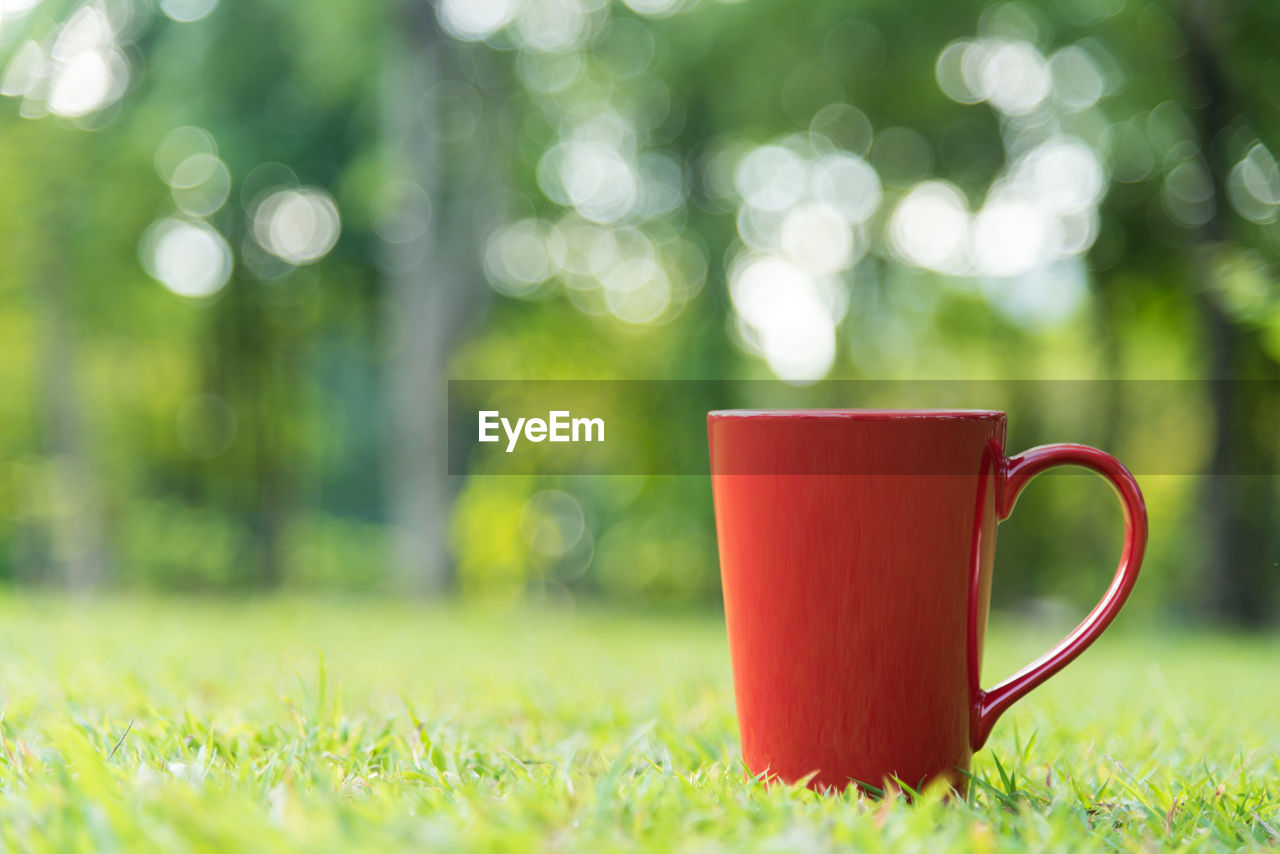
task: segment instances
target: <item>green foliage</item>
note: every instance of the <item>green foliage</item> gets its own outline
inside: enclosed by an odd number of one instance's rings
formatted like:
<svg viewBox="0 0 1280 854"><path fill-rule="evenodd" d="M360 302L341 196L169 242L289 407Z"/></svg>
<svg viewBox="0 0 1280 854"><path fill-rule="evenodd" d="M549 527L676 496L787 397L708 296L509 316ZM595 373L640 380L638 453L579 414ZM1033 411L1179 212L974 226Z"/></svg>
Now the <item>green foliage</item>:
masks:
<svg viewBox="0 0 1280 854"><path fill-rule="evenodd" d="M453 611L361 602L118 600L90 604L18 597L0 602L5 714L0 726L0 826L5 846L16 851L681 850L832 850L887 851L1266 850L1280 843L1280 791L1276 785L1274 641L1207 636L1113 635L1009 713L977 758L967 799L927 790L915 800L826 796L752 781L739 764L723 626L709 617L656 617L559 608L531 612ZM1043 632L996 626L986 679L1022 664L1051 640Z"/></svg>
<svg viewBox="0 0 1280 854"><path fill-rule="evenodd" d="M503 4L518 20L467 18L467 0L390 4L221 0L187 23L166 4L45 2L26 14L9 10L0 42L0 236L0 578L81 585L67 555L97 554L100 584L139 587L376 589L390 587L388 526L398 514L394 367L408 340L430 337L439 357L415 384L426 398L443 379L770 379L782 373L731 294L736 264L770 253L805 262L754 233L737 169L750 151L776 145L807 158L866 158L879 204L845 234L857 247L844 267L822 273L831 357L804 381L824 379L1270 377L1280 363L1280 189L1274 11L1263 3L1229 15L1210 3L1006 2L917 3L778 0L553 4ZM472 478L435 484L439 508L459 497L450 526L458 590L508 600L553 587L581 595L686 603L715 600L716 568L708 488L696 478L488 482L473 460ZM970 215L981 210L1028 151L1051 140L1075 140L1098 167L1099 191L1070 229L1080 243L1027 278L912 261L893 238L893 212L923 182L948 181ZM1156 524L1142 598L1154 609L1195 608L1222 560L1259 617L1275 612L1276 489L1265 484L1230 503L1205 503L1199 486L1141 474ZM1030 399L1014 401L1013 430L1058 441L1094 437L1125 459L1231 457L1236 470L1275 472L1274 416L1247 423L1219 400L1112 402L1098 410ZM1104 582L1114 551L1114 514L1094 484L1037 486L1003 532L997 604L1048 595L1084 609ZM224 289L196 299L166 289L144 272L148 226L171 217L195 219L225 240L232 262ZM85 12L111 40L129 79L106 103L80 116L51 106L61 28ZM263 247L256 217L264 191L296 185L329 193L342 221L336 244L314 263L289 264ZM185 213L154 162L166 135L184 125L206 129L229 179L226 203L206 214ZM669 204L603 213L557 186L555 152L580 139L623 162L634 200ZM939 62L945 50L977 44L969 71L1015 85L1048 74L1034 110L1004 109L989 94L958 95ZM550 490L570 495L586 527L566 553L539 553L527 536L530 500ZM420 256L421 289L444 294L423 315L398 314L397 240ZM495 238L516 225L534 237L532 271L505 280ZM1000 74L982 64L1002 44L1036 60ZM609 184L608 157L577 175L579 197ZM52 63L25 83L17 57L33 46ZM662 308L651 316L625 296L656 282ZM642 402L699 417L705 400ZM1073 66L1095 90L1072 102ZM792 335L781 352L800 350L819 335ZM459 12L485 33L449 28ZM1063 292L1065 310L1043 309Z"/></svg>

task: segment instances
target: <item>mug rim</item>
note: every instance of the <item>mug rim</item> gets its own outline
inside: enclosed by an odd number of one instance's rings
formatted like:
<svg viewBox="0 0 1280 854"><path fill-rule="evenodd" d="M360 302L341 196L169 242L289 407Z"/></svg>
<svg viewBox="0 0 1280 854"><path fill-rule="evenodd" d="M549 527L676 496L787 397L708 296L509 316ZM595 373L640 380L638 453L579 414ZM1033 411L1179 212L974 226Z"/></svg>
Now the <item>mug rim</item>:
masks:
<svg viewBox="0 0 1280 854"><path fill-rule="evenodd" d="M733 409L708 411L708 419L713 421L726 420L838 420L862 422L867 421L902 421L917 420L940 421L997 421L1007 418L1007 413L999 410L977 409L825 409Z"/></svg>

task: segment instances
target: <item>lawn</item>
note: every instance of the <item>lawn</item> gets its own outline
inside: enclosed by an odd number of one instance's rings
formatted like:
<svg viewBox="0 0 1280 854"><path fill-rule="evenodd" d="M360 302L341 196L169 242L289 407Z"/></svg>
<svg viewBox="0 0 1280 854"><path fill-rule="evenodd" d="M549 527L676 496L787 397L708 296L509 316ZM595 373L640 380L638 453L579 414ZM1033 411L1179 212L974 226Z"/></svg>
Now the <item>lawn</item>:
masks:
<svg viewBox="0 0 1280 854"><path fill-rule="evenodd" d="M739 764L723 628L715 617L604 612L470 613L378 602L133 600L85 602L25 597L0 599L0 835L13 850L460 850L715 849L909 851L1020 849L1263 849L1280 843L1280 640L1137 632L1123 627L1004 718L974 765L978 781L967 802L927 795L918 802L834 797L753 783ZM986 672L997 676L1040 652L1045 635L997 624Z"/></svg>

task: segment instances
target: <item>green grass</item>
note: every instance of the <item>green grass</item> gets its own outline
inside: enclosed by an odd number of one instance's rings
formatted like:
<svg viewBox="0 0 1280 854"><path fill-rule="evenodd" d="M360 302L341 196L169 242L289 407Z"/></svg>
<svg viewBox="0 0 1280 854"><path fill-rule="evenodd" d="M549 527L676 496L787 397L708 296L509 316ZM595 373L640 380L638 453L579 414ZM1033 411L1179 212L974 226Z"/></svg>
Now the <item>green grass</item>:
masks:
<svg viewBox="0 0 1280 854"><path fill-rule="evenodd" d="M751 782L739 762L723 629L715 618L588 613L470 614L378 603L133 601L79 603L43 598L0 599L0 838L16 850L509 850L710 849L908 851L1031 849L1263 849L1280 842L1280 642L1210 636L1115 633L1005 717L975 764L976 784L968 802L927 795L918 802L834 797ZM998 676L1038 653L1049 638L996 627L987 672Z"/></svg>

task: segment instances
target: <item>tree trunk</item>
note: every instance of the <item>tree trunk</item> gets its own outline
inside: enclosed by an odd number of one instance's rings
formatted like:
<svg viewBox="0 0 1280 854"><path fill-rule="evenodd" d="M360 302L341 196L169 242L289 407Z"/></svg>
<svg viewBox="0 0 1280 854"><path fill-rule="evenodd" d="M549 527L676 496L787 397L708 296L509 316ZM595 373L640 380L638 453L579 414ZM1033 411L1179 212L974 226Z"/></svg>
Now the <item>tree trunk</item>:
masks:
<svg viewBox="0 0 1280 854"><path fill-rule="evenodd" d="M53 577L72 591L86 591L101 585L106 580L108 559L99 480L86 438L77 378L77 343L74 322L68 311L68 281L60 247L46 243L41 274L30 283L37 319L37 362L43 450L47 456L44 488L48 505L47 528L37 536L37 559L50 565ZM54 210L44 234L51 236L65 233Z"/></svg>
<svg viewBox="0 0 1280 854"><path fill-rule="evenodd" d="M1268 390L1277 377L1277 367L1263 349L1257 332L1231 320L1214 296L1217 256L1229 237L1230 225L1224 182L1230 167L1221 148L1221 135L1231 122L1233 94L1221 60L1222 45L1216 37L1215 4L1190 0L1183 5L1183 33L1189 46L1188 61L1191 83L1205 104L1195 114L1199 148L1213 176L1215 211L1200 233L1201 250L1195 271L1196 299L1203 321L1205 356L1215 431L1211 453L1210 472L1202 494L1205 535L1202 600L1213 618L1237 624L1256 625L1271 619L1276 557L1272 529L1276 454L1272 428L1265 421Z"/></svg>
<svg viewBox="0 0 1280 854"><path fill-rule="evenodd" d="M446 119L429 92L450 71L450 53L457 49L439 30L430 3L403 2L384 72L382 103L384 158L400 215L428 223L424 231L406 240L383 239L380 256L385 274L384 338L392 349L385 374L388 407L387 499L392 530L392 559L395 585L402 591L418 595L438 594L450 584L451 574L447 539L451 489L447 460L447 361L466 320L488 292L478 268L478 216L481 188L467 185L454 169L446 168L440 125ZM486 145L480 132L465 143L473 148Z"/></svg>

